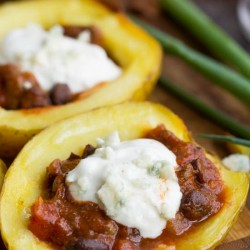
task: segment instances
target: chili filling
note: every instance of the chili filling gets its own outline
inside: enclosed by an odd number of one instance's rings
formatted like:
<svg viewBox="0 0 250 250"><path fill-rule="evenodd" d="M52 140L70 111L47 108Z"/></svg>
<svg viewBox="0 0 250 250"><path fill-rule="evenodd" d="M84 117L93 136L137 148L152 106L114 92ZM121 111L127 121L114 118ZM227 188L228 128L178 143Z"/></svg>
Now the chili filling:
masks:
<svg viewBox="0 0 250 250"><path fill-rule="evenodd" d="M73 154L65 161L55 160L47 167L47 176L43 195L35 203L32 207L29 228L39 239L50 243L55 247L59 249L91 249L95 250L114 249L118 250L127 249L151 249L160 244L168 244L175 240L187 231L192 230L192 226L199 223L217 213L223 204L222 196L223 184L217 169L211 161L207 159L202 149L193 143L182 141L165 128L164 126L160 125L148 133L145 137L158 140L175 153L178 165L176 172L183 196L180 208L174 219L168 221L167 225L162 234L155 239L145 239L141 237L139 231L134 228L129 228L119 224L105 215L105 212L99 208L97 204L88 201L84 202L77 202L71 196L65 183L65 179L68 172L76 167L82 158L85 158L95 152L95 148L91 145L87 145L84 150L82 157Z"/></svg>
<svg viewBox="0 0 250 250"><path fill-rule="evenodd" d="M41 87L33 74L29 72L22 71L19 66L12 64L7 64L5 65L0 65L0 107L10 110L21 109L27 109L39 107L44 107L52 105L60 105L65 104L77 98L77 94L72 94L67 84L63 83L57 83L49 93L44 91ZM63 26L64 30L64 35L73 38L77 38L80 33L85 30L89 30L91 37L91 43L95 44L102 45L102 37L101 33L98 28L92 26L88 27L72 26Z"/></svg>

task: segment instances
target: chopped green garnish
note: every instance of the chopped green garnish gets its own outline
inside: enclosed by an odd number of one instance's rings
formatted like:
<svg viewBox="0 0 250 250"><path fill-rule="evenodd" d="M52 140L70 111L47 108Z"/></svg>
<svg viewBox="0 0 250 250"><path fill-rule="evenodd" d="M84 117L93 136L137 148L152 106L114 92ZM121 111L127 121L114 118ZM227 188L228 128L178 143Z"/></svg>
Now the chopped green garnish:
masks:
<svg viewBox="0 0 250 250"><path fill-rule="evenodd" d="M238 138L231 136L227 136L211 134L202 134L197 136L200 136L198 137L204 138L211 139L219 141L228 142L235 144L241 145L245 146L250 147L250 140L242 139L243 138Z"/></svg>
<svg viewBox="0 0 250 250"><path fill-rule="evenodd" d="M152 166L149 170L149 173L154 176L159 177L160 175L160 169L158 165L156 165Z"/></svg>

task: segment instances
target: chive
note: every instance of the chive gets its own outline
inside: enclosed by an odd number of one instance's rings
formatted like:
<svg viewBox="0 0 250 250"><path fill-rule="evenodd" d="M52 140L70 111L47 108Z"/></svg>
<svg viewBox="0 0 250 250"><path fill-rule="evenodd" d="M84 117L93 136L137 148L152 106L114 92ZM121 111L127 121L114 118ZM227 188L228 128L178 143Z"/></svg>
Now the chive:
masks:
<svg viewBox="0 0 250 250"><path fill-rule="evenodd" d="M198 98L188 93L181 88L168 81L162 77L160 77L159 82L159 84L165 88L168 92L174 95L187 104L191 107L193 108L203 115L217 123L219 125L225 128L225 129L233 134L242 138L249 139L250 141L250 128L238 122L237 121L226 114L218 110L213 108Z"/></svg>
<svg viewBox="0 0 250 250"><path fill-rule="evenodd" d="M166 11L177 21L191 33L198 40L209 50L225 62L232 66L236 68L245 76L250 79L250 58L249 54L245 51L228 35L214 22L204 13L191 1L187 0L161 0L160 2L162 7Z"/></svg>
<svg viewBox="0 0 250 250"><path fill-rule="evenodd" d="M231 136L227 136L211 134L202 134L197 136L203 138L211 139L219 141L228 142L235 144L241 145L245 146L250 147L250 140L246 140L241 138L236 138Z"/></svg>
<svg viewBox="0 0 250 250"><path fill-rule="evenodd" d="M169 35L134 17L131 17L133 21L139 25L158 40L162 45L165 53L173 55L182 58L186 62L199 71L215 83L221 87L229 91L234 95L238 97L242 101L243 101L250 106L250 80L233 71L229 68L206 56L188 47L184 43L177 39ZM177 0L172 0L173 2Z"/></svg>

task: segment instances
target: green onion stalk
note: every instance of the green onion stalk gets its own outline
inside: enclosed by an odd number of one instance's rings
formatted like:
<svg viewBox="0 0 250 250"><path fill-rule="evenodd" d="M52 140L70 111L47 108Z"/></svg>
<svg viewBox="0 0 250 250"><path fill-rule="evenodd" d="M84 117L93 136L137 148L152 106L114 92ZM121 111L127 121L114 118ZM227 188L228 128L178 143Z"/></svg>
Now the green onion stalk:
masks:
<svg viewBox="0 0 250 250"><path fill-rule="evenodd" d="M248 53L242 48L214 22L200 9L190 0L160 0L160 3L163 9L185 28L198 40L209 50L215 55L231 66L239 70L245 76L250 79L250 57Z"/></svg>
<svg viewBox="0 0 250 250"><path fill-rule="evenodd" d="M170 54L178 57L182 59L194 68L196 69L216 84L230 92L237 97L246 104L250 106L250 80L241 75L236 72L213 59L210 58L188 47L184 43L177 39L138 19L134 17L131 17L133 21L158 40L161 44L166 54Z"/></svg>
<svg viewBox="0 0 250 250"><path fill-rule="evenodd" d="M213 121L224 128L229 132L241 138L247 139L250 140L250 128L240 123L223 112L219 111L216 109L207 104L198 98L190 94L181 88L167 80L162 77L160 77L159 82L159 84L163 87L170 93L181 99L184 102L196 110L200 113Z"/></svg>
<svg viewBox="0 0 250 250"><path fill-rule="evenodd" d="M204 138L220 141L224 142L228 142L234 144L242 145L243 146L250 147L250 140L243 139L239 138L236 138L232 136L227 136L211 134L202 134L197 136L200 136L198 137Z"/></svg>

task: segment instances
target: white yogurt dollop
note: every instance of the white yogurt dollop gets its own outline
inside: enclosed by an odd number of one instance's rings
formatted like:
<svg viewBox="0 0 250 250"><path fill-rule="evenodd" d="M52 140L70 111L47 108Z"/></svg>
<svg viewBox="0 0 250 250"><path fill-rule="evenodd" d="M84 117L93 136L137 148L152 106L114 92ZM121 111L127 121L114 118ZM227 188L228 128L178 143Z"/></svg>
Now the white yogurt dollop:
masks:
<svg viewBox="0 0 250 250"><path fill-rule="evenodd" d="M175 171L177 165L175 155L162 144L156 140L148 139L139 139L120 142L119 133L115 132L105 138L97 140L98 146L94 154L80 161L79 165L73 170L68 173L66 180L72 195L77 201L91 201L97 203L101 208L105 210L106 214L119 223L132 228L137 228L142 236L146 238L155 238L160 235L165 227L168 220L174 218L176 213L179 209L182 196Z"/></svg>
<svg viewBox="0 0 250 250"><path fill-rule="evenodd" d="M90 43L90 36L88 31L82 32L77 39L71 38L63 35L63 28L60 26L54 26L48 31L44 30L39 24L31 24L26 27L14 30L5 36L0 45L0 64L4 64L11 63L20 65L22 70L29 71L35 75L42 88L48 91L57 83L67 83L73 94L90 88L101 82L113 80L121 75L121 70L107 55L104 49L97 45Z"/></svg>
<svg viewBox="0 0 250 250"><path fill-rule="evenodd" d="M249 156L242 154L231 154L223 159L222 162L226 167L232 171L237 172L250 172L250 156Z"/></svg>

